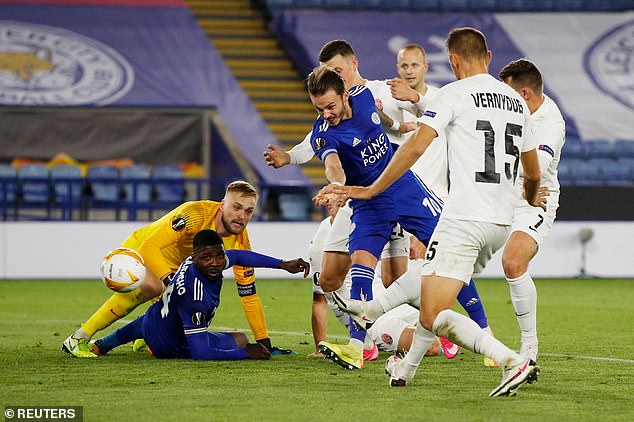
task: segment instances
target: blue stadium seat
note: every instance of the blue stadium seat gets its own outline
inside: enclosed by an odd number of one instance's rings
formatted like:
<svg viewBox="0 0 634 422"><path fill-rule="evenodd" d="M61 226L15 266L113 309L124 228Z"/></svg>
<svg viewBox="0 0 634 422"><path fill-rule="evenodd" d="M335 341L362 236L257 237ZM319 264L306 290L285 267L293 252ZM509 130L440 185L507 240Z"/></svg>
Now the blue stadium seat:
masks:
<svg viewBox="0 0 634 422"><path fill-rule="evenodd" d="M602 168L603 176L606 186L634 186L634 173L629 165L615 161L612 163L606 163Z"/></svg>
<svg viewBox="0 0 634 422"><path fill-rule="evenodd" d="M128 209L128 220L135 221L137 217L137 210L142 208L151 209L152 189L151 168L147 165L139 164L126 166L121 168L120 176L125 196L124 200Z"/></svg>
<svg viewBox="0 0 634 422"><path fill-rule="evenodd" d="M589 159L600 158L614 158L614 148L611 142L603 139L591 139L583 142L583 146L585 153L585 157Z"/></svg>
<svg viewBox="0 0 634 422"><path fill-rule="evenodd" d="M574 184L578 186L600 186L604 184L603 175L601 169L600 164L587 161L578 161L572 169L574 180Z"/></svg>
<svg viewBox="0 0 634 422"><path fill-rule="evenodd" d="M18 179L20 180L21 190L21 198L24 203L31 204L40 204L49 203L51 198L49 180L49 175L48 166L41 164L30 164L22 166L18 169Z"/></svg>
<svg viewBox="0 0 634 422"><path fill-rule="evenodd" d="M61 206L63 220L72 220L72 212L75 207L79 208L82 200L82 194L84 185L82 173L80 167L76 165L57 165L50 168L50 177L53 190L53 198L56 204Z"/></svg>
<svg viewBox="0 0 634 422"><path fill-rule="evenodd" d="M92 198L93 202L111 205L118 202L120 198L119 177L119 171L117 167L105 165L97 165L88 168L87 177L87 181L90 185L92 193Z"/></svg>
<svg viewBox="0 0 634 422"><path fill-rule="evenodd" d="M562 152L562 156L566 159L581 159L585 158L585 149L582 142L570 142L566 141L563 147Z"/></svg>
<svg viewBox="0 0 634 422"><path fill-rule="evenodd" d="M158 165L154 167L153 177L154 187L156 198L159 204L167 205L171 207L179 204L183 202L185 198L185 190L184 186L185 180L182 170L179 165Z"/></svg>
<svg viewBox="0 0 634 422"><path fill-rule="evenodd" d="M615 156L618 158L634 158L634 139L631 140L627 139L617 139L614 144Z"/></svg>
<svg viewBox="0 0 634 422"><path fill-rule="evenodd" d="M6 221L8 216L8 209L13 205L14 213L14 219L17 214L16 204L17 182L17 173L14 167L9 164L0 164L0 215L2 215L2 220Z"/></svg>
<svg viewBox="0 0 634 422"><path fill-rule="evenodd" d="M50 176L53 187L55 201L61 203L70 201L75 202L79 202L81 197L83 185L83 179L81 169L78 165L57 165L50 168Z"/></svg>
<svg viewBox="0 0 634 422"><path fill-rule="evenodd" d="M152 194L151 189L151 169L149 166L140 164L126 166L121 168L120 176L125 194L125 200L127 203L146 204L150 203Z"/></svg>
<svg viewBox="0 0 634 422"><path fill-rule="evenodd" d="M0 164L0 201L12 202L15 201L16 195L17 173L15 169L12 165L8 164Z"/></svg>

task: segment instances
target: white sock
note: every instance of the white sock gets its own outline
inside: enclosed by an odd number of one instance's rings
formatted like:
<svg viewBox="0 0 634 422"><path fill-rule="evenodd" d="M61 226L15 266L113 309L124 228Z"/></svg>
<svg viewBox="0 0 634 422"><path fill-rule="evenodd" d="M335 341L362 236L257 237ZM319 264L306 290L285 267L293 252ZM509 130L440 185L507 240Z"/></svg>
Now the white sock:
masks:
<svg viewBox="0 0 634 422"><path fill-rule="evenodd" d="M334 314L342 325L347 329L348 329L350 322L350 316L342 311L337 304L333 302L327 301L328 307L332 310Z"/></svg>
<svg viewBox="0 0 634 422"><path fill-rule="evenodd" d="M418 309L420 307L421 283L420 266L413 266L393 283L376 299L380 302L383 312L387 312L407 302Z"/></svg>
<svg viewBox="0 0 634 422"><path fill-rule="evenodd" d="M442 310L437 316L432 327L436 335L445 337L451 341L460 345L473 352L483 354L497 362L506 365L513 365L522 361L521 357L498 340L481 328L471 319L450 309Z"/></svg>
<svg viewBox="0 0 634 422"><path fill-rule="evenodd" d="M397 373L393 374L399 378L410 380L414 377L416 371L426 352L434 341L436 337L432 332L425 329L418 321L417 323L412 344L408 352L397 367L398 369Z"/></svg>
<svg viewBox="0 0 634 422"><path fill-rule="evenodd" d="M86 333L83 329L84 328L79 328L73 335L73 337L79 339L83 338L89 340L91 339L91 336Z"/></svg>
<svg viewBox="0 0 634 422"><path fill-rule="evenodd" d="M507 279L509 286L511 299L516 315L521 332L522 340L527 339L536 339L537 335L536 325L537 303L537 291L534 283L528 272L514 279Z"/></svg>

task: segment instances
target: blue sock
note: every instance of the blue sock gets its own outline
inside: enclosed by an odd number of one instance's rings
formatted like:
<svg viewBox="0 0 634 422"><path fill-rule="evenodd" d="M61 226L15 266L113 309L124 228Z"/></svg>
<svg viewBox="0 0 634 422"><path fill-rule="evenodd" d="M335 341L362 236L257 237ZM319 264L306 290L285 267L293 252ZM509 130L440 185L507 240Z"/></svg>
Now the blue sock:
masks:
<svg viewBox="0 0 634 422"><path fill-rule="evenodd" d="M143 337L142 327L143 321L145 315L142 316L127 324L123 327L117 330L103 338L95 342L99 348L101 354L104 354L116 347Z"/></svg>
<svg viewBox="0 0 634 422"><path fill-rule="evenodd" d="M374 270L368 267L356 264L351 265L351 273L352 283L350 295L351 299L359 299L363 298L368 301L373 300L372 285L374 277ZM351 339L357 339L364 343L366 331L357 329L355 325L351 322L349 329Z"/></svg>
<svg viewBox="0 0 634 422"><path fill-rule="evenodd" d="M470 318L480 326L480 328L484 328L488 326L488 323L485 311L475 283L473 279L471 279L470 284L463 287L459 293L457 299L468 314Z"/></svg>

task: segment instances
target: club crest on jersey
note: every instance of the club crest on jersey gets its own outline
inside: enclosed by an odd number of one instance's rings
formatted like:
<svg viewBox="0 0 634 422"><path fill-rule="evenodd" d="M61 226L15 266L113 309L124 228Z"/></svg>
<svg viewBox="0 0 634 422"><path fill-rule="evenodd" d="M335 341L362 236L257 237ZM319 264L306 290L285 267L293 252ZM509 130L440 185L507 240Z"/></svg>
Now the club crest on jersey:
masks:
<svg viewBox="0 0 634 422"><path fill-rule="evenodd" d="M175 231L179 231L185 228L186 226L186 222L184 218L180 216L178 216L172 223L172 229Z"/></svg>
<svg viewBox="0 0 634 422"><path fill-rule="evenodd" d="M195 325L202 325L206 323L206 316L201 312L197 312L192 315L192 323Z"/></svg>
<svg viewBox="0 0 634 422"><path fill-rule="evenodd" d="M378 125L380 124L380 118L377 112L373 112L371 116L371 118L372 122Z"/></svg>
<svg viewBox="0 0 634 422"><path fill-rule="evenodd" d="M318 151L325 147L326 143L326 140L323 138L319 137L314 139L313 138L312 145L314 151Z"/></svg>
<svg viewBox="0 0 634 422"><path fill-rule="evenodd" d="M382 342L388 345L392 345L393 344L393 340L391 336L389 334L385 333L384 332L381 336Z"/></svg>

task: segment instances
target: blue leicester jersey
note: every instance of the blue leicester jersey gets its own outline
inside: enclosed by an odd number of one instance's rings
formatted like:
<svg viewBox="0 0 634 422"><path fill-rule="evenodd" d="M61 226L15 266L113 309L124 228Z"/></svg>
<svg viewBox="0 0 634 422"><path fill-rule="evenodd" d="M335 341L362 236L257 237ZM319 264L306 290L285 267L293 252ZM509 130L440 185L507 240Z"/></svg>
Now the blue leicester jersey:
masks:
<svg viewBox="0 0 634 422"><path fill-rule="evenodd" d="M353 87L348 91L350 95L349 103L352 110L352 118L341 121L337 126L330 126L322 117L318 118L313 127L311 139L311 145L318 158L324 162L327 156L333 153L338 154L345 174L346 174L346 185L368 186L379 177L388 164L394 152L387 136L383 131L378 113L377 114L374 98L369 89L362 85Z"/></svg>
<svg viewBox="0 0 634 422"><path fill-rule="evenodd" d="M185 335L206 331L220 303L220 295L222 284L222 277L217 280L211 280L199 273L192 262L192 258L188 257L181 265L159 301L155 302L146 312L143 330L145 339L153 353L158 357L164 358L183 357L189 355L189 346Z"/></svg>

